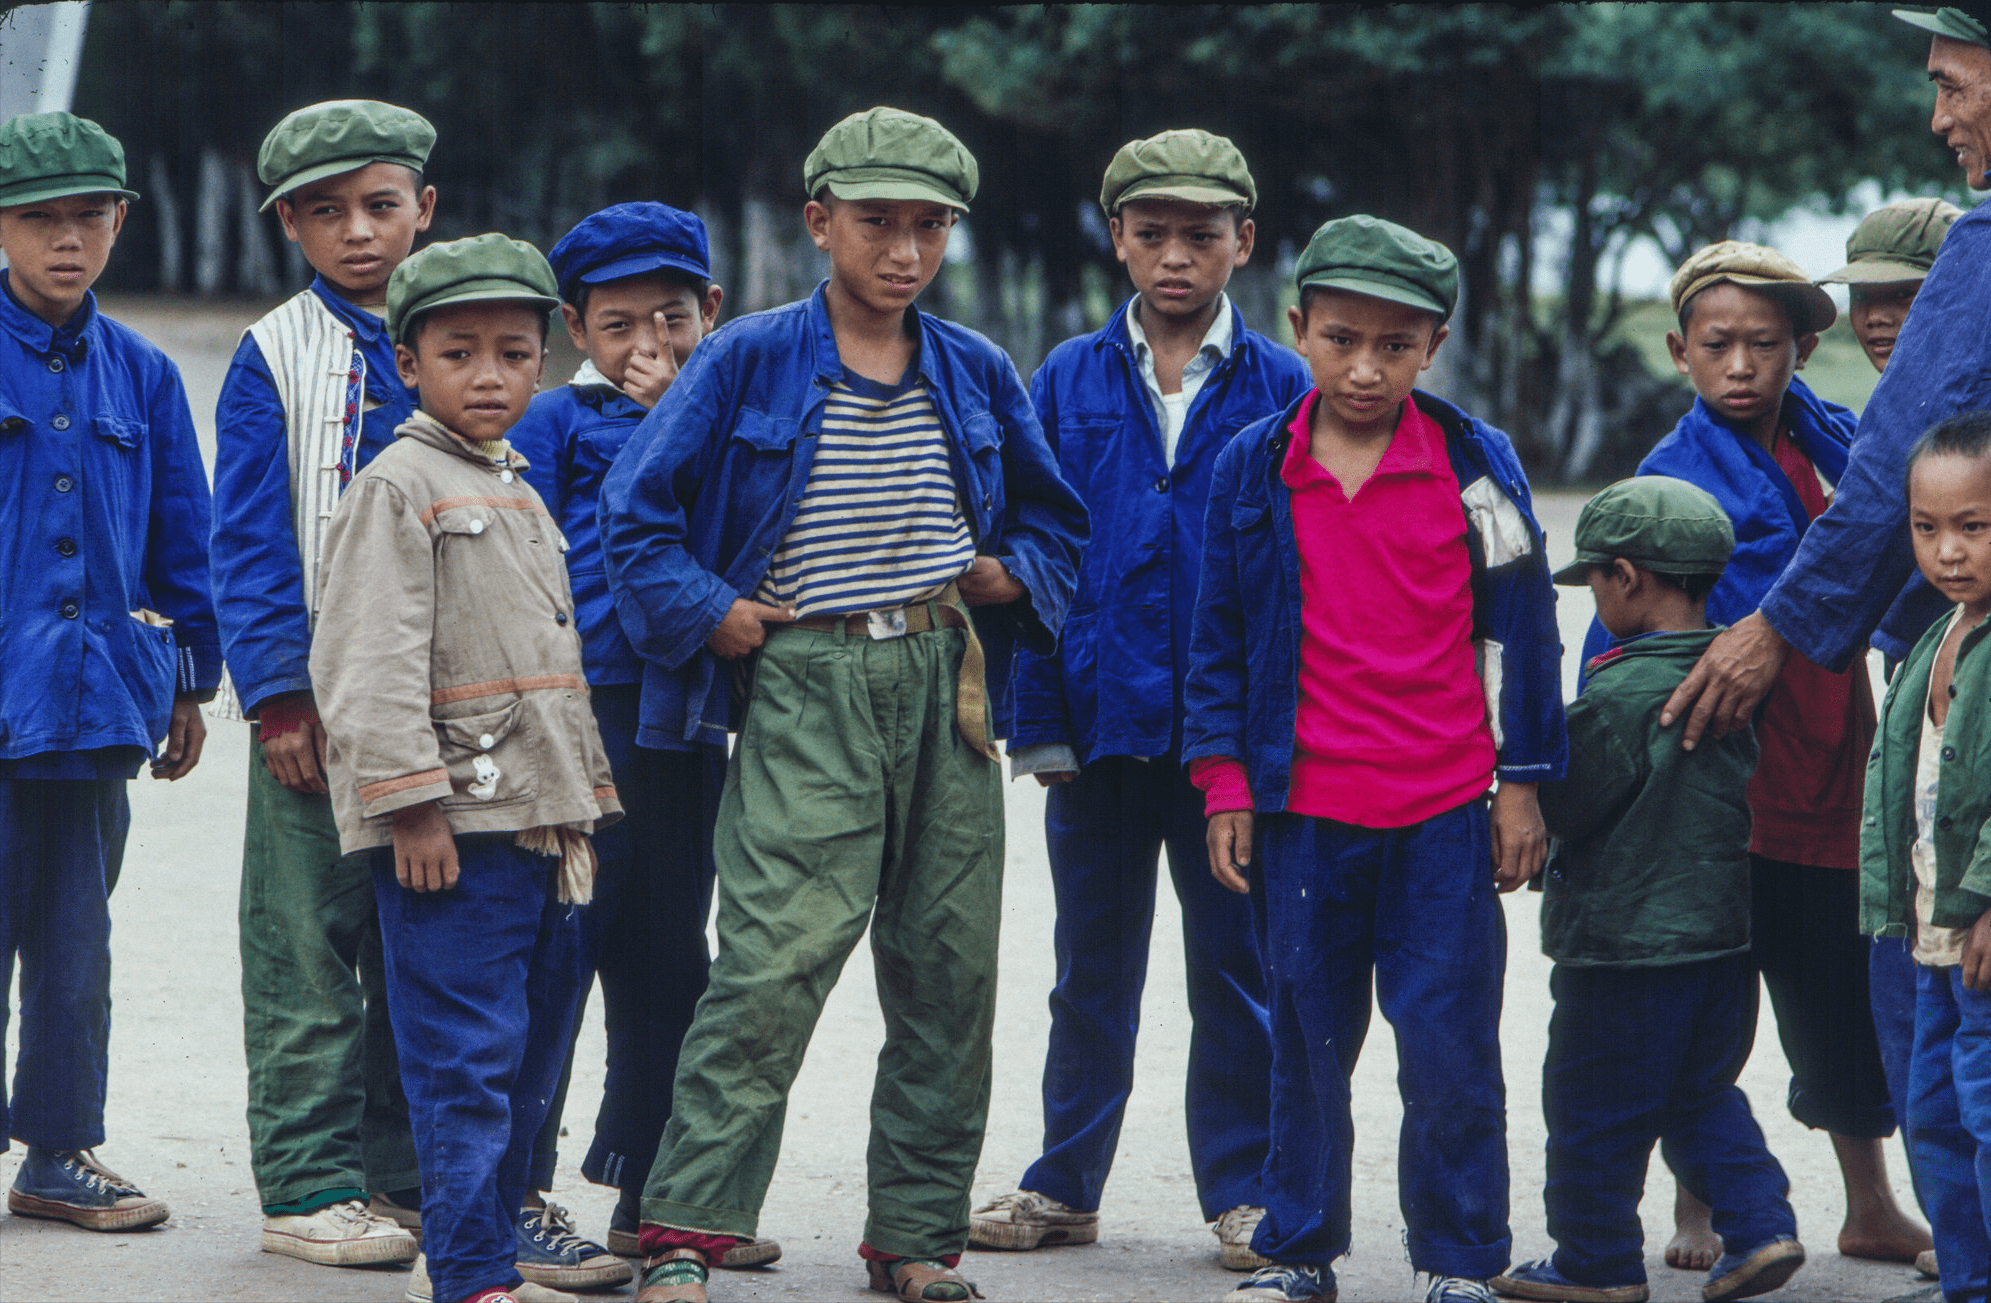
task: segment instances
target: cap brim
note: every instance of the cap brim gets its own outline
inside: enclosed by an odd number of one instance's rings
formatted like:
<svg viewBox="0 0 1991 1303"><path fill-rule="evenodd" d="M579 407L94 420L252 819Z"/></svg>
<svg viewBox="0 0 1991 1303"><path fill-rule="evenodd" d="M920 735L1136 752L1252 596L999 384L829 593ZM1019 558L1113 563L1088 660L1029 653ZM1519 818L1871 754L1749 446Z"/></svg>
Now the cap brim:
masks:
<svg viewBox="0 0 1991 1303"><path fill-rule="evenodd" d="M1894 283L1925 280L1930 269L1907 263L1875 258L1854 262L1820 279L1819 284Z"/></svg>
<svg viewBox="0 0 1991 1303"><path fill-rule="evenodd" d="M1985 36L1953 22L1940 13L1929 13L1910 10L1896 9L1891 12L1897 20L1936 35L1955 40L1982 45L1991 45Z"/></svg>
<svg viewBox="0 0 1991 1303"><path fill-rule="evenodd" d="M339 159L313 165L279 181L259 207L258 212L267 211L278 199L303 186L331 177L358 170L375 163L388 163L406 167L420 175L422 167L405 158L382 156Z"/></svg>
<svg viewBox="0 0 1991 1303"><path fill-rule="evenodd" d="M967 204L937 187L910 180L897 179L872 181L826 181L822 184L837 198L845 201L884 200L929 202L945 206L964 214L970 211Z"/></svg>
<svg viewBox="0 0 1991 1303"><path fill-rule="evenodd" d="M67 179L45 185L37 185L34 181L23 182L19 191L0 193L0 208L19 206L79 195L110 194L127 201L134 201L140 197L136 192L111 184L100 178L97 183Z"/></svg>
<svg viewBox="0 0 1991 1303"><path fill-rule="evenodd" d="M1609 565L1608 561L1599 561L1588 555L1579 553L1576 559L1551 574L1552 584L1563 586L1585 586L1588 582L1588 572L1593 565L1604 564Z"/></svg>
<svg viewBox="0 0 1991 1303"><path fill-rule="evenodd" d="M1319 288L1341 290L1365 295L1408 306L1432 313L1443 319L1448 319L1451 311L1434 298L1403 286L1355 277L1328 273L1310 277L1301 282L1298 289Z"/></svg>
<svg viewBox="0 0 1991 1303"><path fill-rule="evenodd" d="M709 268L697 264L687 258L657 253L647 253L618 260L590 270L573 278L580 283L594 285L628 277L664 270L675 270L706 280L713 279Z"/></svg>
<svg viewBox="0 0 1991 1303"><path fill-rule="evenodd" d="M1228 207L1251 204L1250 198L1237 190L1217 185L1186 185L1176 182L1156 182L1148 186L1137 180L1114 199L1113 207L1115 212L1127 202L1140 199L1166 199L1212 207Z"/></svg>
<svg viewBox="0 0 1991 1303"><path fill-rule="evenodd" d="M465 281L432 299L419 302L404 311L394 331L394 342L404 342L401 333L413 318L439 308L473 302L510 301L550 312L560 306L558 298L532 292L514 281L504 280Z"/></svg>
<svg viewBox="0 0 1991 1303"><path fill-rule="evenodd" d="M1838 307L1826 292L1813 283L1749 275L1745 273L1725 272L1707 287L1726 281L1745 287L1785 295L1809 314L1806 320L1795 320L1799 313L1793 313L1793 323L1799 334L1823 333L1837 320Z"/></svg>

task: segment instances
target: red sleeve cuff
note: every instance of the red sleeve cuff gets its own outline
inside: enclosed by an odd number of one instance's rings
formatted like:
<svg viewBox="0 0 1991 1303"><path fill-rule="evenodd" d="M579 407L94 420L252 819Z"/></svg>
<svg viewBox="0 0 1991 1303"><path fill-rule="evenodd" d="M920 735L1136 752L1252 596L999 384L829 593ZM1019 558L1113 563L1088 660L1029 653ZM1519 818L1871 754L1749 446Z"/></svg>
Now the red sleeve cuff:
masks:
<svg viewBox="0 0 1991 1303"><path fill-rule="evenodd" d="M1205 817L1210 817L1220 813L1252 809L1254 804L1244 764L1233 757L1212 755L1199 757L1190 762L1189 773L1192 784L1204 793L1206 798Z"/></svg>

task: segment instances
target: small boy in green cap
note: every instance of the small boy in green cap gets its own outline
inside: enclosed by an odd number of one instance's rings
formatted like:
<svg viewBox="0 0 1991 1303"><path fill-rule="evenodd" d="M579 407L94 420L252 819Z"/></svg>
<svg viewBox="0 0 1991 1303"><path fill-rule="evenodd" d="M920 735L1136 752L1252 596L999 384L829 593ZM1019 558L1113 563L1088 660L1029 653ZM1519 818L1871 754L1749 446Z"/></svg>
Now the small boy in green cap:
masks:
<svg viewBox="0 0 1991 1303"><path fill-rule="evenodd" d="M973 155L935 120L880 107L834 125L806 159L804 223L832 273L808 300L735 320L703 341L616 460L602 491L603 549L620 624L646 661L641 727L674 745L716 741L739 729L715 828L719 950L678 1062L672 1110L643 1198L644 1303L706 1299L707 1267L739 1241L752 1239L777 1156L787 1095L824 1001L851 949L870 926L887 1035L874 1086L864 1256L873 1286L908 1299L963 1300L972 1289L954 1269L969 1237L969 1195L989 1102L1004 819L997 756L1013 646L1050 654L1062 627L1086 530L1085 510L1062 479L1013 363L984 338L915 309L978 185Z"/></svg>
<svg viewBox="0 0 1991 1303"><path fill-rule="evenodd" d="M1374 996L1397 1033L1404 1112L1399 1179L1412 1268L1428 1276L1425 1303L1485 1303L1489 1278L1509 1264L1505 1103L1498 1033L1505 936L1496 892L1515 889L1539 871L1546 848L1534 785L1562 774L1564 741L1554 597L1524 474L1507 435L1414 387L1444 341L1458 291L1458 260L1442 244L1366 214L1325 223L1299 258L1291 328L1316 384L1307 394L1241 431L1216 459L1186 686L1185 760L1206 801L1208 858L1217 881L1251 897L1273 1033L1271 1148L1263 1178L1266 1211L1249 1247L1266 1260L1227 1300L1333 1300L1332 1262L1350 1247L1353 1126L1348 1088Z"/></svg>
<svg viewBox="0 0 1991 1303"><path fill-rule="evenodd" d="M340 499L324 537L317 626L308 666L326 733L326 770L343 852L366 853L380 925L389 1004L420 1165L426 1273L419 1264L408 1296L451 1302L571 1298L521 1278L514 1212L523 1205L530 1149L561 1070L581 983L577 906L590 899L594 862L588 835L621 811L590 707L560 534L504 436L528 405L543 369L548 312L560 302L551 269L532 245L491 234L430 247L399 266L388 284L386 321L402 382L419 393L421 406Z"/></svg>
<svg viewBox="0 0 1991 1303"><path fill-rule="evenodd" d="M1542 948L1557 963L1550 978L1555 1004L1543 1077L1543 1107L1548 1133L1545 1203L1555 1254L1513 1267L1493 1282L1503 1295L1568 1303L1642 1303L1648 1296L1638 1209L1651 1148L1664 1135L1681 1178L1709 1194L1725 1250L1702 1290L1707 1301L1755 1296L1779 1288L1804 1262L1785 1178L1735 1082L1753 1041L1757 996L1750 956L1750 812L1745 792L1758 755L1754 736L1743 728L1688 752L1657 716L1714 637L1704 603L1736 546L1729 518L1712 495L1681 480L1652 474L1618 482L1586 503L1575 528L1576 559L1553 576L1557 584L1590 587L1601 622L1618 644L1587 664L1584 692L1568 711L1570 777L1541 787L1542 813L1559 846L1543 877Z"/></svg>
<svg viewBox="0 0 1991 1303"><path fill-rule="evenodd" d="M6 1201L16 1215L58 1219L95 1231L124 1231L166 1220L169 1207L98 1163L91 1150L103 1142L110 1011L110 892L117 882L129 827L127 785L150 755L152 776L177 781L198 764L206 734L197 702L211 698L222 673L207 571L209 491L180 373L162 351L100 312L91 288L106 266L130 202L122 146L92 121L60 112L19 115L0 125L0 329L0 889L0 991L10 986L17 956L21 973L19 1052L11 1099L0 1092L0 1149L19 1139L28 1149Z"/></svg>
<svg viewBox="0 0 1991 1303"><path fill-rule="evenodd" d="M1884 370L1911 305L1937 255L1944 237L1962 210L1940 198L1918 198L1884 206L1865 217L1847 240L1847 265L1820 279L1819 284L1843 283L1849 287L1849 324L1876 370Z"/></svg>
<svg viewBox="0 0 1991 1303"><path fill-rule="evenodd" d="M375 909L364 859L343 859L323 769L325 741L308 671L322 538L333 508L352 478L389 444L417 401L396 373L393 346L383 322L387 283L433 215L435 192L421 178L436 132L414 111L370 100L341 100L311 105L283 117L262 143L257 170L287 234L316 273L310 286L253 323L243 334L217 401L212 569L232 692L223 705L253 723L239 915L251 1166L264 1212L262 1249L331 1266L407 1261L416 1257L420 1178L388 1020Z"/></svg>

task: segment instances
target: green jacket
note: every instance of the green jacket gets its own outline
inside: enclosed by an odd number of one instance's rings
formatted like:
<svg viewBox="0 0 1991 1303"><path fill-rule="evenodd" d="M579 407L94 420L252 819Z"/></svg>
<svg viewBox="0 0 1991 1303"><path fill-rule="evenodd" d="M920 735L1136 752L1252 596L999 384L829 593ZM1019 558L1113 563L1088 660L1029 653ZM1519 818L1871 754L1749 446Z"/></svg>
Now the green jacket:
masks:
<svg viewBox="0 0 1991 1303"><path fill-rule="evenodd" d="M1991 650L1986 647L1989 620L1965 634L1958 652L1946 724L1934 833L1937 885L1932 920L1939 927L1969 927L1991 904ZM1926 700L1934 661L1950 619L1947 613L1925 633L1895 674L1884 701L1877 744L1869 760L1861 834L1861 931L1877 935L1910 936L1913 916L1911 849L1916 839L1913 793Z"/></svg>
<svg viewBox="0 0 1991 1303"><path fill-rule="evenodd" d="M1543 816L1558 844L1543 876L1542 945L1549 958L1573 966L1660 966L1712 960L1750 947L1750 817L1745 791L1759 756L1752 730L1737 730L1718 740L1709 735L1693 752L1680 749L1678 728L1660 729L1659 711L1719 631L1658 633L1631 641L1591 663L1587 688L1568 710L1569 778L1539 788Z"/></svg>

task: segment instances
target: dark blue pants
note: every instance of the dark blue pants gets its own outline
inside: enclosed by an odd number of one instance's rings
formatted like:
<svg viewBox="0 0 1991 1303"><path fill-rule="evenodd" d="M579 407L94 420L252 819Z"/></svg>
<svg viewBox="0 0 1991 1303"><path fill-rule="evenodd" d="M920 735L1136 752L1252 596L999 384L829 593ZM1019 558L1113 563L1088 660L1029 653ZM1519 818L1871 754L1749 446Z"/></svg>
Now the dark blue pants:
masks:
<svg viewBox="0 0 1991 1303"><path fill-rule="evenodd" d="M1504 921L1494 888L1486 806L1476 800L1408 828L1378 830L1289 814L1260 816L1251 871L1254 920L1266 964L1274 1045L1271 1153L1266 1167L1267 1212L1251 1248L1280 1263L1325 1266L1347 1250L1350 1241L1352 1124L1348 1083L1368 1028L1372 995L1396 1034L1403 1119L1397 1155L1400 1202L1415 1270L1483 1280L1505 1269L1510 1257L1505 1101L1498 1035L1506 945Z"/></svg>
<svg viewBox="0 0 1991 1303"><path fill-rule="evenodd" d="M1911 1146L1907 1144L1906 1130L1908 1082L1913 1052L1916 996L1916 966L1912 958L1911 944L1906 938L1874 937L1869 956L1869 995L1875 1033L1893 1114L1899 1122L1908 1159L1909 1176L1919 1204L1927 1216L1927 1204Z"/></svg>
<svg viewBox="0 0 1991 1303"><path fill-rule="evenodd" d="M1663 1134L1683 1184L1713 1207L1713 1226L1731 1252L1747 1252L1777 1237L1796 1235L1787 1180L1735 1082L1753 1046L1758 1006L1757 976L1747 953L1709 961L1658 967L1620 968L1555 966L1550 979L1554 1005L1544 1072L1543 1103L1548 1133L1545 1202L1556 1270L1576 1283L1605 1288L1645 1283L1643 1236L1637 1211L1653 1146Z"/></svg>
<svg viewBox="0 0 1991 1303"><path fill-rule="evenodd" d="M599 685L591 690L594 714L627 816L593 838L599 864L592 901L581 913L583 1008L590 981L600 976L607 1043L604 1091L582 1172L591 1181L620 1188L632 1200L639 1197L672 1108L672 1088L680 1046L706 982L709 963L706 929L713 894L712 830L725 775L726 753L716 746L678 753L636 746L639 686ZM555 1098L533 1148L529 1181L534 1190L551 1189L574 1054L570 1048Z"/></svg>
<svg viewBox="0 0 1991 1303"><path fill-rule="evenodd" d="M102 1144L110 1022L110 917L107 899L118 878L129 824L127 785L122 779L54 780L0 778L0 877L4 878L0 931L6 962L0 992L10 988L17 956L21 974L20 1050L10 1100L0 1088L0 1150L10 1137L36 1148L73 1151ZM0 994L0 1085L5 1077L6 996Z"/></svg>
<svg viewBox="0 0 1991 1303"><path fill-rule="evenodd" d="M1135 1045L1155 908L1158 855L1165 849L1181 912L1191 1035L1184 1105L1191 1164L1204 1220L1213 1220L1236 1205L1262 1205L1261 1173L1268 1150L1271 1054L1263 974L1247 901L1217 884L1209 872L1202 799L1172 755L1144 761L1126 757L1103 758L1086 765L1075 780L1049 789L1045 826L1057 910L1054 934L1057 976L1050 1000L1052 1022L1043 1080L1044 1148L1020 1185L1077 1208L1096 1211L1115 1153L1134 1071Z"/></svg>
<svg viewBox="0 0 1991 1303"><path fill-rule="evenodd" d="M555 1088L577 1005L581 970L578 911L556 900L556 860L519 850L508 833L457 838L461 875L456 888L427 894L406 890L396 880L391 847L372 852L372 872L380 914L390 1012L423 1182L423 1240L436 1301L454 1303L484 1289L518 1283L513 1219L524 1198L531 1138L537 1133Z"/></svg>
<svg viewBox="0 0 1991 1303"><path fill-rule="evenodd" d="M1908 1085L1908 1145L1918 1191L1931 1222L1943 1291L1949 1299L1984 1300L1991 1257L1991 1232L1984 1211L1991 1203L1991 993L1965 989L1959 967L1935 968L1917 965L1915 1036Z"/></svg>

